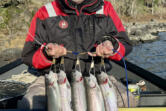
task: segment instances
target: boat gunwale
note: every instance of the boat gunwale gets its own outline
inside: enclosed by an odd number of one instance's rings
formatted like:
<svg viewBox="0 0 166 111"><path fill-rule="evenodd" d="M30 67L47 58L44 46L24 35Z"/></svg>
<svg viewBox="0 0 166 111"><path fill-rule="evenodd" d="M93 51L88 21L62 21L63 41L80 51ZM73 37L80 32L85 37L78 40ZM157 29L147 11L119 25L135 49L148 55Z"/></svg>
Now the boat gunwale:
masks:
<svg viewBox="0 0 166 111"><path fill-rule="evenodd" d="M157 86L163 90L165 93L166 89L165 85L166 83L166 79L164 79L147 70L144 69L126 60L125 61L127 67L127 71L128 70L137 75L137 76L141 76L139 77L143 78L148 81ZM112 61L115 63L119 65L124 68L124 64L123 61Z"/></svg>

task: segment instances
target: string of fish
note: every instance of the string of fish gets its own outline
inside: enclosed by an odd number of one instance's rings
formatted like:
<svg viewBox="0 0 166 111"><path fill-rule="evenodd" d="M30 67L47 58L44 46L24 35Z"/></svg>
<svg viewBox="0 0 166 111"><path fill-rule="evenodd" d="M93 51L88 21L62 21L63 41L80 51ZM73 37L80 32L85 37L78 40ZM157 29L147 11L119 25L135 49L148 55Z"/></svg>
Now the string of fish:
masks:
<svg viewBox="0 0 166 111"><path fill-rule="evenodd" d="M126 81L126 85L127 89L126 87L127 95L128 109L130 106L129 96L128 83L128 79L127 68L126 63L124 57L119 53L121 52L117 52L119 51L113 49L113 51L117 53L119 56L120 54L120 58L121 56L125 69ZM45 47L47 50L48 48L40 42L34 37L32 35L28 30L28 36L29 34L31 38L34 39L37 43L38 44L42 47L40 48ZM69 51L68 49L67 53L71 53L75 55L77 55L78 58L79 57L79 55L83 55L89 53L87 52L81 52ZM46 61L48 62L53 64L51 66L56 63L56 59L54 58L52 62L47 60ZM104 68L105 70L105 66L103 64L103 58L101 61L101 64ZM93 62L93 58L92 56L92 60ZM95 53L94 51L93 53ZM77 61L78 59L77 57Z"/></svg>

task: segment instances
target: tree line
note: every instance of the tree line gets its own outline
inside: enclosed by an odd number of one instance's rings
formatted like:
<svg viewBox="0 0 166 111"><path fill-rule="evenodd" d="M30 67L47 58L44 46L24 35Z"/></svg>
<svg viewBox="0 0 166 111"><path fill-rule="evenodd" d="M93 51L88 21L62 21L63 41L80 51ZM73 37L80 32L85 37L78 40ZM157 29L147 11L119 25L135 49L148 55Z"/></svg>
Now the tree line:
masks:
<svg viewBox="0 0 166 111"><path fill-rule="evenodd" d="M118 14L121 16L135 17L135 18L143 14L148 14L146 13L153 15L158 15L161 19L165 13L166 16L166 0L110 0Z"/></svg>

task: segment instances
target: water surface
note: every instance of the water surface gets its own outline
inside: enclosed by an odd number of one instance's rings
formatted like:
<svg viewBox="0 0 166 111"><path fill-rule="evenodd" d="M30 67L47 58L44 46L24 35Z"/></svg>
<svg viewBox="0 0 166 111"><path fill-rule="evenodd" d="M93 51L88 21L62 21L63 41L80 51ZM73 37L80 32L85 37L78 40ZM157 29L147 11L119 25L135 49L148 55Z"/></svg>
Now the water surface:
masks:
<svg viewBox="0 0 166 111"><path fill-rule="evenodd" d="M160 40L150 43L146 43L138 45L134 47L132 52L127 56L128 60L133 63L153 73L154 73L159 76L165 79L166 79L166 32L161 32L160 34L159 32Z"/></svg>

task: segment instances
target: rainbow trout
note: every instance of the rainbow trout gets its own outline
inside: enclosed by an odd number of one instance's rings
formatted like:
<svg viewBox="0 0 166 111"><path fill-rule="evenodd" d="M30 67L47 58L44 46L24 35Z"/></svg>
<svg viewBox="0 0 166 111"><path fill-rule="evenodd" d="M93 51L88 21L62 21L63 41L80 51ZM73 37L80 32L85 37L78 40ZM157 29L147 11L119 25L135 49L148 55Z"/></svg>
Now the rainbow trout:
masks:
<svg viewBox="0 0 166 111"><path fill-rule="evenodd" d="M73 106L74 111L87 111L86 95L84 84L84 81L82 75L80 71L76 70L76 71L72 73L72 92Z"/></svg>
<svg viewBox="0 0 166 111"><path fill-rule="evenodd" d="M117 96L115 92L115 90L112 83L109 79L107 74L105 72L101 72L101 74L99 75L97 75L97 77L101 91L104 99L105 109L107 111L118 111L117 104Z"/></svg>
<svg viewBox="0 0 166 111"><path fill-rule="evenodd" d="M87 90L86 88L87 92L88 106L88 111L105 111L104 103L101 91L100 92L100 88L97 82L96 77L91 74L90 75L89 77L85 77L85 79Z"/></svg>
<svg viewBox="0 0 166 111"><path fill-rule="evenodd" d="M57 81L58 79L57 74L51 71L50 70L49 74L48 74L44 77L46 77L46 88L47 94L46 92L47 96L47 105L48 111L61 111L61 105L60 94L59 87Z"/></svg>
<svg viewBox="0 0 166 111"><path fill-rule="evenodd" d="M73 111L71 107L71 89L70 85L66 76L66 73L63 71L61 69L58 75L58 81L60 93L61 101L62 108L61 106L61 111Z"/></svg>

